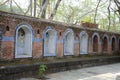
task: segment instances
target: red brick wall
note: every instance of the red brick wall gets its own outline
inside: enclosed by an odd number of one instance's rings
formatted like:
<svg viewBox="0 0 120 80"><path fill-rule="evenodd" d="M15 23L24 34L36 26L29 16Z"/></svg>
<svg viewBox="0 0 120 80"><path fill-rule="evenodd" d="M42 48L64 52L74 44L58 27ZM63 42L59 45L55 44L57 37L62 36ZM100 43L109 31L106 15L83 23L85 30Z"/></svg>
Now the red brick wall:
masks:
<svg viewBox="0 0 120 80"><path fill-rule="evenodd" d="M64 49L63 43L57 43L57 57L60 58L64 56L63 51L64 53L63 49L64 51L63 47Z"/></svg>
<svg viewBox="0 0 120 80"><path fill-rule="evenodd" d="M42 42L34 42L33 45L33 58L41 58L43 53L43 49Z"/></svg>
<svg viewBox="0 0 120 80"><path fill-rule="evenodd" d="M35 38L40 38L42 40L43 38L43 33L45 29L49 26L54 29L56 30L57 34L57 39L59 40L63 40L64 36L64 33L67 28L71 28L72 29L74 33L74 38L76 42L79 38L78 38L81 31L85 30L88 33L89 37L88 49L88 53L93 53L93 49L92 42L90 39L93 33L95 32L99 33L99 35L103 34L105 33L109 35L109 37L111 37L110 32L106 32L97 30L88 29L84 28L80 28L80 26L70 25L63 23L47 20L42 20L34 18L23 16L13 14L9 14L8 16L8 13L0 12L0 27L1 27L3 32L3 36L12 37L14 38L15 36L15 30L18 24L19 24L23 22L25 22L32 26L33 30L34 39ZM12 41L2 41L1 44L1 58L4 59L8 60L8 59L10 60L14 58L15 51L13 50L15 50L14 46L15 41L14 40ZM33 40L33 48L32 50L33 58L39 58L43 57L43 45L42 41L39 42L34 42ZM63 57L64 51L64 47L63 42L58 42L57 45L56 51L57 57ZM75 56L79 56L79 45L80 47L79 43L75 43L74 46L74 54ZM108 49L108 54L112 54L111 47L111 46L109 43L108 46L109 44ZM101 43L98 47L98 52L100 53L102 52L102 48ZM120 34L115 33L111 33L113 34L118 38ZM10 30L11 31L6 31L6 26L9 26ZM40 33L38 34L37 35L37 31L39 28ZM116 47L118 45L117 43ZM117 47L116 49L118 49Z"/></svg>
<svg viewBox="0 0 120 80"><path fill-rule="evenodd" d="M1 58L7 60L12 60L14 57L14 42L8 41L3 41L2 43L2 47L1 51L2 49Z"/></svg>
<svg viewBox="0 0 120 80"><path fill-rule="evenodd" d="M79 50L80 52L79 43L75 43L74 46L74 54L75 56L79 56L80 53Z"/></svg>

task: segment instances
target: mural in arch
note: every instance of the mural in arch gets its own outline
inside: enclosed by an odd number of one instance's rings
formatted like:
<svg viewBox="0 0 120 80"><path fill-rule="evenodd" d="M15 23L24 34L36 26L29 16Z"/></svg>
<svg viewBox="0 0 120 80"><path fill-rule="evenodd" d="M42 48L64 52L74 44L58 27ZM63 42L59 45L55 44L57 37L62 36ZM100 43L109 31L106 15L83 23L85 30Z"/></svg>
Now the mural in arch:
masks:
<svg viewBox="0 0 120 80"><path fill-rule="evenodd" d="M111 47L112 51L115 51L116 49L116 38L117 37L113 36L111 38Z"/></svg>
<svg viewBox="0 0 120 80"><path fill-rule="evenodd" d="M19 58L32 57L32 40L33 36L32 27L29 25L25 23L18 25L16 29L15 36L15 58Z"/></svg>
<svg viewBox="0 0 120 80"><path fill-rule="evenodd" d="M101 42L99 42L100 40L99 34L95 32L92 36L92 42L93 52L98 52L99 43Z"/></svg>
<svg viewBox="0 0 120 80"><path fill-rule="evenodd" d="M80 34L80 54L88 54L88 34L84 31L83 30Z"/></svg>
<svg viewBox="0 0 120 80"><path fill-rule="evenodd" d="M64 55L73 55L74 45L74 34L72 30L73 29L67 29L64 34Z"/></svg>
<svg viewBox="0 0 120 80"><path fill-rule="evenodd" d="M45 29L43 36L44 36L43 39L44 37L43 41L44 39L44 56L56 56L56 48L57 38L57 34L55 30L49 27L47 29L46 27L46 31Z"/></svg>
<svg viewBox="0 0 120 80"><path fill-rule="evenodd" d="M107 35L106 34L103 36L102 43L102 50L103 52L107 52L108 51L108 47L109 39Z"/></svg>

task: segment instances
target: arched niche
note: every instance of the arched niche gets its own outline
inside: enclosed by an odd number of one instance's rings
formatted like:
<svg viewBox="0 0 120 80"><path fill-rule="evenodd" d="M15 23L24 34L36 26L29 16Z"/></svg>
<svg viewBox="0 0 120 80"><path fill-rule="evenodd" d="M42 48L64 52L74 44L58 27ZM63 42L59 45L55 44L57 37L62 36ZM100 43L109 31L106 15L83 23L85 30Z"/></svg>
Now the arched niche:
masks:
<svg viewBox="0 0 120 80"><path fill-rule="evenodd" d="M108 50L108 46L109 40L108 35L104 34L103 38L102 39L102 50L103 52L107 52Z"/></svg>
<svg viewBox="0 0 120 80"><path fill-rule="evenodd" d="M100 39L99 34L95 32L92 36L92 42L93 52L98 52L98 48L100 43Z"/></svg>
<svg viewBox="0 0 120 80"><path fill-rule="evenodd" d="M113 35L111 38L110 45L111 43L111 50L114 51L116 50L116 37Z"/></svg>
<svg viewBox="0 0 120 80"><path fill-rule="evenodd" d="M88 34L84 31L82 31L79 36L80 38L79 37L80 41L80 54L88 54Z"/></svg>
<svg viewBox="0 0 120 80"><path fill-rule="evenodd" d="M67 29L64 34L64 55L73 55L74 45L74 34L72 30L73 29Z"/></svg>
<svg viewBox="0 0 120 80"><path fill-rule="evenodd" d="M57 36L57 32L53 29L51 27L47 27L49 28L46 28L43 35L44 37L43 36L44 44L44 56L56 56L56 50Z"/></svg>
<svg viewBox="0 0 120 80"><path fill-rule="evenodd" d="M2 40L2 35L3 33L1 27L0 29L0 40Z"/></svg>
<svg viewBox="0 0 120 80"><path fill-rule="evenodd" d="M22 23L20 24L16 27L15 36L15 58L23 58L32 57L32 47L33 33L32 27L28 24L26 23Z"/></svg>
<svg viewBox="0 0 120 80"><path fill-rule="evenodd" d="M118 39L118 50L120 50L120 36Z"/></svg>

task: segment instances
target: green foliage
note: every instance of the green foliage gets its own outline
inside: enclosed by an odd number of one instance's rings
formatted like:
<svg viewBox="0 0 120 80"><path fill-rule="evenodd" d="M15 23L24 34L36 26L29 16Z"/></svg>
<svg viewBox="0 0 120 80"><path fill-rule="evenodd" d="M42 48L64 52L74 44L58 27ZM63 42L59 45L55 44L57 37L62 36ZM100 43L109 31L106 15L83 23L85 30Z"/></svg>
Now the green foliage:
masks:
<svg viewBox="0 0 120 80"><path fill-rule="evenodd" d="M46 65L43 64L39 66L39 68L38 73L39 77L43 77L44 74L47 68Z"/></svg>
<svg viewBox="0 0 120 80"><path fill-rule="evenodd" d="M57 10L56 14L53 19L54 20L56 20L62 22L73 24L77 24L79 25L81 21L84 22L88 22L93 23L95 12L97 5L98 1L96 0L62 0ZM113 3L112 2L110 7L111 7L110 11L111 11L110 15L108 15L108 11L109 1L103 0L101 0L100 5L99 4L96 18L96 23L99 24L99 29L104 30L115 31L113 32L117 31L120 32L120 31L119 16L118 18L119 14L116 11L116 5ZM15 2L19 5L16 5L14 1L12 1L12 5L11 2L8 0L0 0L0 10L3 11L15 13L24 15L36 17L40 18L41 17L42 7L42 0L36 0L36 16L33 15L35 10L34 4L34 0L30 3L30 1L29 0L25 0L28 1L25 3L29 5L26 5L26 7L23 7L24 3L23 5L19 4L20 2L21 1L17 1ZM46 11L46 19L48 19L56 4L57 0L49 0ZM108 17L110 17L110 28L109 26L109 22ZM30 7L29 3L30 4L32 4ZM4 4L2 3L7 2ZM10 3L12 6L11 8ZM22 1L21 2L22 4ZM113 5L115 6L112 6Z"/></svg>
<svg viewBox="0 0 120 80"><path fill-rule="evenodd" d="M91 17L86 17L81 21L85 22L89 22L92 23L92 21Z"/></svg>

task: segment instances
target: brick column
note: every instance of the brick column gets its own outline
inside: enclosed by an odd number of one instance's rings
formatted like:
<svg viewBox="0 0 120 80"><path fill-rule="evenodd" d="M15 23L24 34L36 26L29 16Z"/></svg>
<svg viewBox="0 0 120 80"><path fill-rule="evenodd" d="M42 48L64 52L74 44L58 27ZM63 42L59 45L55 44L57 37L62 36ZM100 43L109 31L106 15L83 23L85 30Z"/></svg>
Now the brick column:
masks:
<svg viewBox="0 0 120 80"><path fill-rule="evenodd" d="M79 56L80 52L80 49L79 40L75 40L77 41L74 43L74 56Z"/></svg>
<svg viewBox="0 0 120 80"><path fill-rule="evenodd" d="M102 45L100 41L98 44L98 54L101 54L102 52Z"/></svg>
<svg viewBox="0 0 120 80"><path fill-rule="evenodd" d="M88 45L88 54L93 52L93 49L92 42L91 38L89 38Z"/></svg>
<svg viewBox="0 0 120 80"><path fill-rule="evenodd" d="M57 42L57 55L56 55L58 58L62 58L64 54L63 51L64 53L63 49L64 51L64 46L62 38L61 40L60 38Z"/></svg>
<svg viewBox="0 0 120 80"><path fill-rule="evenodd" d="M15 54L14 55L15 50L14 52L15 49L14 44L14 38L11 32L10 31L6 31L5 35L3 35L3 38L1 44L1 59L8 60L12 60L13 59Z"/></svg>
<svg viewBox="0 0 120 80"><path fill-rule="evenodd" d="M33 54L33 58L41 58L43 55L43 42L41 38L40 38L38 34L37 35L34 39L32 48Z"/></svg>
<svg viewBox="0 0 120 80"><path fill-rule="evenodd" d="M108 54L112 54L112 50L111 43L108 43Z"/></svg>

